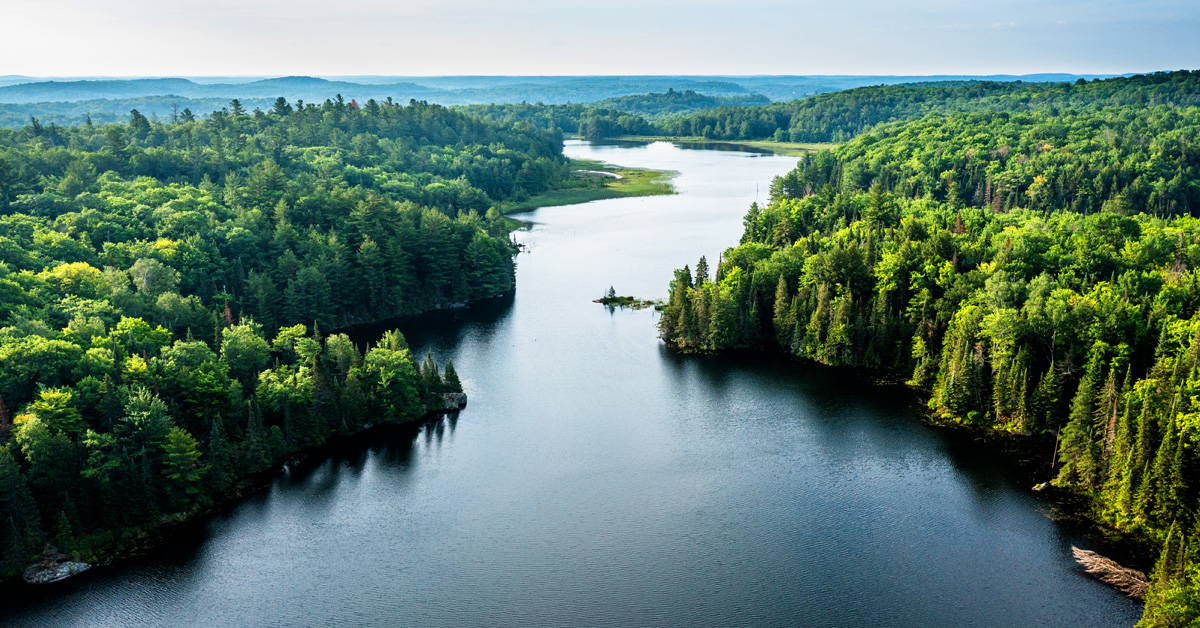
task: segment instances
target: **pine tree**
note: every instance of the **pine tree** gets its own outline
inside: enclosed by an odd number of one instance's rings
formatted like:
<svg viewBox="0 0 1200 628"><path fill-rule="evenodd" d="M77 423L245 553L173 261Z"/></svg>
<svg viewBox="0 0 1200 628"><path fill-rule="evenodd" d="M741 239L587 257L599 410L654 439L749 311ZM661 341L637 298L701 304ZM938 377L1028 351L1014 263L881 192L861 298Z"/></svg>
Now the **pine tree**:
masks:
<svg viewBox="0 0 1200 628"><path fill-rule="evenodd" d="M183 429L176 427L169 432L162 447L163 453L162 474L166 480L164 486L171 509L178 510L188 509L200 493L200 481L207 472L209 467L200 465L199 460L202 455L194 438Z"/></svg>
<svg viewBox="0 0 1200 628"><path fill-rule="evenodd" d="M791 300L786 277L781 273L775 294L773 323L775 331L775 338L778 343L786 346L790 340L793 331L788 325L788 316L791 309Z"/></svg>
<svg viewBox="0 0 1200 628"><path fill-rule="evenodd" d="M1152 581L1155 587L1160 589L1174 585L1183 578L1187 551L1185 538L1177 520L1173 520L1166 534L1164 544L1152 573Z"/></svg>
<svg viewBox="0 0 1200 628"><path fill-rule="evenodd" d="M1099 480L1099 450L1094 434L1097 391L1098 383L1105 359L1106 347L1099 343L1092 347L1089 361L1071 406L1067 424L1062 431L1059 452L1059 460L1062 465L1058 481L1065 484L1080 484L1086 487L1095 487Z"/></svg>
<svg viewBox="0 0 1200 628"><path fill-rule="evenodd" d="M430 351L420 369L421 382L426 410L437 410L443 408L444 404L443 394L446 390L437 366Z"/></svg>
<svg viewBox="0 0 1200 628"><path fill-rule="evenodd" d="M452 359L448 359L443 374L443 379L447 392L461 393L463 390L459 377L455 371Z"/></svg>
<svg viewBox="0 0 1200 628"><path fill-rule="evenodd" d="M697 288L710 280L710 270L704 255L699 260L696 267L694 284Z"/></svg>
<svg viewBox="0 0 1200 628"><path fill-rule="evenodd" d="M7 447L0 446L0 533L7 532L4 536L0 536L0 574L15 574L25 567L27 560L40 549L43 536L38 508L29 486L16 461Z"/></svg>
<svg viewBox="0 0 1200 628"><path fill-rule="evenodd" d="M61 510L56 524L55 539L55 543L60 551L69 554L73 552L75 548L75 536L69 519L65 510Z"/></svg>
<svg viewBox="0 0 1200 628"><path fill-rule="evenodd" d="M225 492L229 487L234 477L234 470L232 466L232 458L228 441L225 435L225 430L219 417L213 419L209 429L208 458L210 462L210 472L208 476L214 492L219 494Z"/></svg>
<svg viewBox="0 0 1200 628"><path fill-rule="evenodd" d="M1050 368L1044 373L1030 400L1033 428L1038 429L1052 429L1057 423L1057 412L1059 389L1058 380L1053 363Z"/></svg>

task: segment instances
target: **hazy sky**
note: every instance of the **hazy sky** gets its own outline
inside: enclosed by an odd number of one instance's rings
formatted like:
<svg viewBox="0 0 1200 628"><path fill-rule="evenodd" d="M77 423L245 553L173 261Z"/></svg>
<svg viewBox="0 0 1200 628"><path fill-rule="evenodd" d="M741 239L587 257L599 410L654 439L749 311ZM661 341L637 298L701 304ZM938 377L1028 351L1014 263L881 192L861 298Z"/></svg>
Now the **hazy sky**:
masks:
<svg viewBox="0 0 1200 628"><path fill-rule="evenodd" d="M1200 3L1196 0L815 0L194 0L0 0L0 75L258 75L627 74L969 74L1049 72L1116 73L1200 67Z"/></svg>

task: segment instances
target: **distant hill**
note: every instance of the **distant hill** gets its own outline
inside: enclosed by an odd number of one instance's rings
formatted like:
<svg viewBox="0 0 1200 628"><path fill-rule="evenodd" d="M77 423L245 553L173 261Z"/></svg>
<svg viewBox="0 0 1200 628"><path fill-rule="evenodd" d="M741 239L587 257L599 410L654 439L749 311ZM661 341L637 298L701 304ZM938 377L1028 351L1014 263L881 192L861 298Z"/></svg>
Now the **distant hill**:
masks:
<svg viewBox="0 0 1200 628"><path fill-rule="evenodd" d="M262 98L283 96L291 100L322 101L339 93L348 98L368 98L425 99L442 104L537 102L552 104L587 102L633 94L688 90L711 96L764 95L775 101L863 86L951 80L1040 81L1070 81L1097 78L1093 75L1047 74L1023 76L699 76L492 76L412 77L325 77L295 76L272 78L236 77L51 79L16 76L0 76L0 103L26 103L143 97L172 95L187 98Z"/></svg>
<svg viewBox="0 0 1200 628"><path fill-rule="evenodd" d="M597 108L631 112L652 120L714 108L756 106L860 87L906 83L947 83L986 77L808 76L487 76L409 77L358 76L324 77L299 76L273 77L44 78L10 75L0 77L0 127L23 126L33 115L44 123L66 125L81 124L90 116L94 122L124 120L133 108L150 117L171 115L172 110L187 108L202 116L227 105L231 98L239 98L247 109L267 108L277 97L319 103L340 94L347 100L392 99L402 103L413 99L448 105L541 103L548 104L594 103ZM992 81L1043 81L1070 82L1093 75L988 76Z"/></svg>

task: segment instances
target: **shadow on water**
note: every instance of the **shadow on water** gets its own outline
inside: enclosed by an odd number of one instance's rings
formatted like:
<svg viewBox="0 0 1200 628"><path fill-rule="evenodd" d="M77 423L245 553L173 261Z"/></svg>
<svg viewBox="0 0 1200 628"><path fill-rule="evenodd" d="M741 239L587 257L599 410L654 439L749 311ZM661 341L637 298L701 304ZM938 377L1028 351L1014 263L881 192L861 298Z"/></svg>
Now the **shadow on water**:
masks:
<svg viewBox="0 0 1200 628"><path fill-rule="evenodd" d="M438 352L454 348L470 333L490 334L504 323L505 319L511 316L515 295L511 294L501 297L482 300L463 308L437 310L409 317L402 317L344 328L336 332L348 335L354 343L361 345L374 344L388 331L399 329L413 348L428 347Z"/></svg>
<svg viewBox="0 0 1200 628"><path fill-rule="evenodd" d="M424 432L427 443L433 434L440 440L447 426L452 431L458 417L438 417L407 424L378 426L313 450L304 460L290 464L256 487L250 487L245 495L208 516L190 523L161 531L167 541L154 544L153 551L133 555L116 567L106 567L51 585L33 586L21 584L0 588L0 620L7 613L33 608L45 602L73 594L101 595L103 589L125 579L166 578L183 581L200 576L202 572L193 568L202 558L206 545L232 522L266 518L277 494L300 494L308 507L323 508L335 498L340 484L345 480L361 476L369 464L410 474L415 468L415 445ZM175 586L175 590L187 590L182 586Z"/></svg>
<svg viewBox="0 0 1200 628"><path fill-rule="evenodd" d="M978 503L985 503L1002 490L1032 495L1031 486L1052 479L1049 465L1054 445L1052 436L999 435L979 429L939 425L930 421L922 394L900 384L877 384L872 373L822 365L778 353L734 352L711 355L681 353L660 344L659 355L677 379L698 378L700 387L719 397L737 389L746 376L756 381L756 388L768 389L786 399L786 403L803 410L815 435L823 442L839 442L858 434L882 435L886 442L876 443L894 452L933 450L948 462ZM1071 529L1076 533L1092 531L1089 526L1078 524ZM1053 501L1049 495L1039 498L1044 504Z"/></svg>

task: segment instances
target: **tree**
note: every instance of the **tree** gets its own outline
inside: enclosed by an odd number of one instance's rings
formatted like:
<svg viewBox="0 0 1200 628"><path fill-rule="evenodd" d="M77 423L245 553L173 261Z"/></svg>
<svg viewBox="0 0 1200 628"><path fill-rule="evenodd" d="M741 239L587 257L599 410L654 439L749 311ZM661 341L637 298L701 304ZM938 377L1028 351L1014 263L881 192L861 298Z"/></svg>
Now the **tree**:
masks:
<svg viewBox="0 0 1200 628"><path fill-rule="evenodd" d="M446 392L443 380L430 352L420 369L421 383L423 394L423 403L427 409L441 409L443 405L443 393Z"/></svg>
<svg viewBox="0 0 1200 628"><path fill-rule="evenodd" d="M272 114L282 117L286 116L292 112L292 107L285 98L281 96L276 99L272 108Z"/></svg>
<svg viewBox="0 0 1200 628"><path fill-rule="evenodd" d="M231 373L248 388L252 388L258 373L270 360L270 347L261 335L261 327L251 321L226 328L222 331L221 356L229 365Z"/></svg>
<svg viewBox="0 0 1200 628"><path fill-rule="evenodd" d="M369 390L369 397L376 413L382 420L392 422L401 422L418 418L424 411L423 402L420 385L420 376L406 349L398 351L381 347L375 347L368 351L365 357L358 377Z"/></svg>
<svg viewBox="0 0 1200 628"><path fill-rule="evenodd" d="M144 139L150 130L150 124L147 118L136 109L130 110L130 121L129 125L132 136L136 139Z"/></svg>
<svg viewBox="0 0 1200 628"><path fill-rule="evenodd" d="M39 391L37 399L28 406L29 411L33 413L51 429L60 431L74 437L82 435L87 426L74 404L72 392L68 389L56 388L45 388Z"/></svg>
<svg viewBox="0 0 1200 628"><path fill-rule="evenodd" d="M695 278L694 285L698 287L702 285L710 279L710 273L708 264L704 255L701 257L697 264L695 272Z"/></svg>
<svg viewBox="0 0 1200 628"><path fill-rule="evenodd" d="M136 261L128 271L138 292L155 299L162 293L176 290L179 282L179 273L172 268L153 258L143 258Z"/></svg>
<svg viewBox="0 0 1200 628"><path fill-rule="evenodd" d="M454 368L452 359L446 361L446 363L442 378L447 392L451 392L460 393L464 391L460 380Z"/></svg>
<svg viewBox="0 0 1200 628"><path fill-rule="evenodd" d="M181 428L175 427L168 432L162 446L163 454L163 467L161 473L166 479L164 486L169 504L176 510L185 510L192 504L200 493L200 482L210 468L198 464L201 456L196 440L186 431Z"/></svg>
<svg viewBox="0 0 1200 628"><path fill-rule="evenodd" d="M38 509L26 480L8 447L0 446L0 574L15 575L25 568L31 556L40 550L43 536Z"/></svg>

